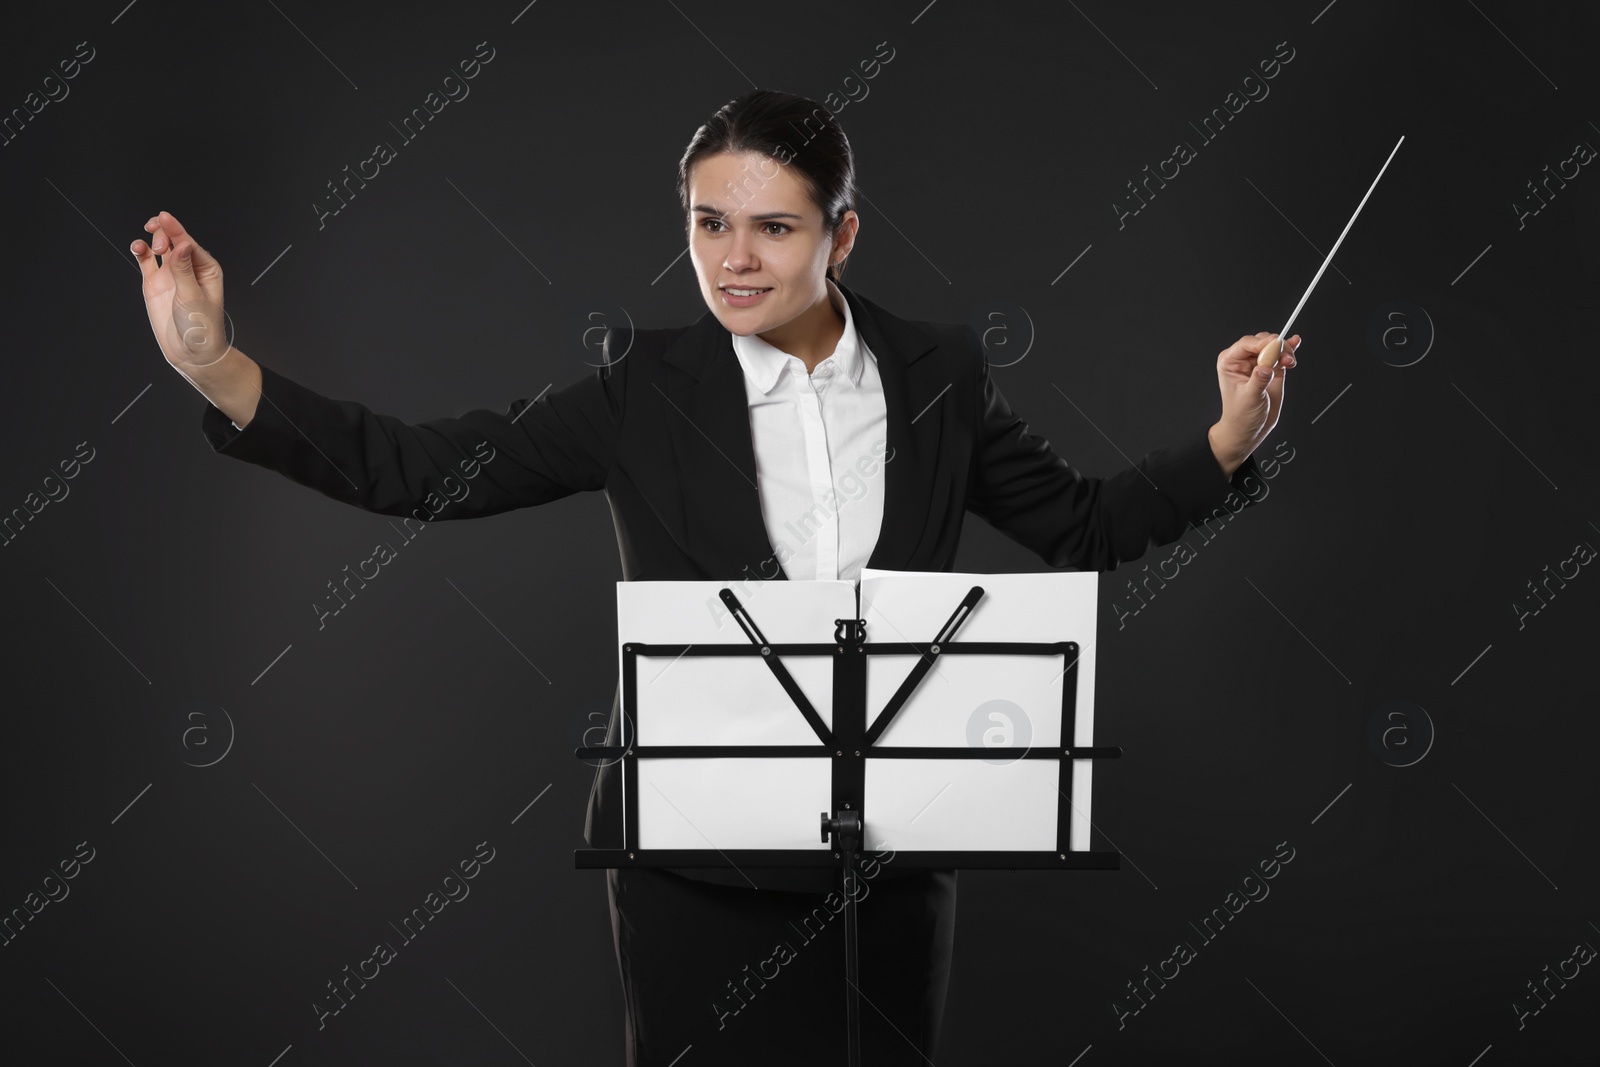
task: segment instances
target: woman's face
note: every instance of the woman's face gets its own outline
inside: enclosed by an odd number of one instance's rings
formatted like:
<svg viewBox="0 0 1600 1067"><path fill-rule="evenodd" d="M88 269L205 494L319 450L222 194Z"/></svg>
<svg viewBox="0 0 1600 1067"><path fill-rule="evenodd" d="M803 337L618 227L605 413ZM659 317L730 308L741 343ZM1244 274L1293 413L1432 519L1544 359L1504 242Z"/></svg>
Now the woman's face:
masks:
<svg viewBox="0 0 1600 1067"><path fill-rule="evenodd" d="M759 153L734 154L725 152L704 157L692 166L689 177L690 247L704 301L726 329L737 335L761 334L776 329L826 299L825 273L831 258L848 255L856 225L855 213L850 211L832 239L823 233L823 218L794 169ZM727 290L760 290L751 298Z"/></svg>

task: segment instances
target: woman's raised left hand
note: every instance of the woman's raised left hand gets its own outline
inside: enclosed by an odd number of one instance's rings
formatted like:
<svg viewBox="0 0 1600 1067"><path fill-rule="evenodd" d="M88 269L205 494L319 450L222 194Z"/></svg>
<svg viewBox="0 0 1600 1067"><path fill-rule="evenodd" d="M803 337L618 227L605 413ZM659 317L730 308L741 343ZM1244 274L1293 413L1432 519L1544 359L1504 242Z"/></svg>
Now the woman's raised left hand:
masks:
<svg viewBox="0 0 1600 1067"><path fill-rule="evenodd" d="M1243 337L1218 355L1217 370L1222 403L1222 417L1210 428L1208 437L1218 461L1228 478L1273 430L1282 411L1285 375L1297 362L1295 354L1301 340L1299 335L1292 335L1284 345L1276 362L1268 367L1257 367L1257 359L1263 348L1277 337L1275 333L1262 332Z"/></svg>

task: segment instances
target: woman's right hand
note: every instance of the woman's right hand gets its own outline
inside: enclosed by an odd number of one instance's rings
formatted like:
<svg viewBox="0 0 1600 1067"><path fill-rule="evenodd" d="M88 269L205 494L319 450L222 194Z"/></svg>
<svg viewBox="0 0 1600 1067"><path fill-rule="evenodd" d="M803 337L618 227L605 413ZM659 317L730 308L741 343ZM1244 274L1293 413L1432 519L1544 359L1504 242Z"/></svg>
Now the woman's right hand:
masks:
<svg viewBox="0 0 1600 1067"><path fill-rule="evenodd" d="M144 229L153 235L149 243L137 239L130 245L143 277L143 293L151 326L167 361L181 372L202 369L221 360L231 348L223 308L223 276L220 264L191 237L174 216L164 210L146 222Z"/></svg>

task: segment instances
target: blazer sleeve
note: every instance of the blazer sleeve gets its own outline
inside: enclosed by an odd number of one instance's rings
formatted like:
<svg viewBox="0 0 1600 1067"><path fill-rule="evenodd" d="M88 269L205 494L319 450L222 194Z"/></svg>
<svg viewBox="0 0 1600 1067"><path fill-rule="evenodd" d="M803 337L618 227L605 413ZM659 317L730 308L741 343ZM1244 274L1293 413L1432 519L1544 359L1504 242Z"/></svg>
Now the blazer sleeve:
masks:
<svg viewBox="0 0 1600 1067"><path fill-rule="evenodd" d="M1052 451L1047 440L1029 433L1026 424L1010 409L980 353L974 461L967 489L966 508L1055 567L1107 571L1144 554L1150 548L1176 541L1188 528L1217 512L1221 518L1225 502L1243 499L1232 511L1256 504L1248 487L1264 488L1253 454L1227 479L1210 446L1206 426L1193 431L1174 445L1147 453L1135 466L1106 477L1085 477Z"/></svg>
<svg viewBox="0 0 1600 1067"><path fill-rule="evenodd" d="M487 409L410 424L355 402L325 397L261 363L262 395L254 415L242 431L209 401L202 415L202 429L215 452L264 467L336 500L374 513L413 516L426 521L474 518L553 501L583 490L602 490L612 465L623 416L625 361L612 363L608 361L592 374L533 400L517 399L502 413Z"/></svg>

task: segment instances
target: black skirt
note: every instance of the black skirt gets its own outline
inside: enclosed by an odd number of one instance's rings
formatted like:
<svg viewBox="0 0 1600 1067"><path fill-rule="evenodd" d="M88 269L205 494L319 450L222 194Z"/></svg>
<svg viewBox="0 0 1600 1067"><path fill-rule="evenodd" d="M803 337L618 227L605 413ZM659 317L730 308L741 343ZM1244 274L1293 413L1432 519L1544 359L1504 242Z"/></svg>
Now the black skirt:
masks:
<svg viewBox="0 0 1600 1067"><path fill-rule="evenodd" d="M626 1008L627 1067L805 1064L814 1067L847 1063L844 893L818 894L715 885L655 869L608 870L607 883L613 932ZM933 869L909 877L862 879L856 892L859 921L860 1027L863 1063L874 1067L934 1063L953 950L957 872Z"/></svg>

